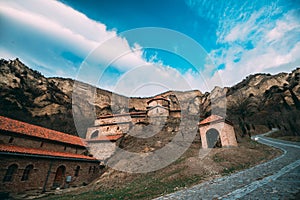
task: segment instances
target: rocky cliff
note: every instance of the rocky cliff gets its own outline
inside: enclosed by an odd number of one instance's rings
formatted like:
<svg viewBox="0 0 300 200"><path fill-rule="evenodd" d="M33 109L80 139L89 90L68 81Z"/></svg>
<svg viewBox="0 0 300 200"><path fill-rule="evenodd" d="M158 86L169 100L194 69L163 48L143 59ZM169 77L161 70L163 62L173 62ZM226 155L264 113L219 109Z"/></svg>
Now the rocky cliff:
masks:
<svg viewBox="0 0 300 200"><path fill-rule="evenodd" d="M171 109L179 109L193 115L207 116L211 113L212 105L215 105L214 110L216 112L226 111L226 117L235 124L235 128L239 136L245 136L266 131L273 128L277 128L281 129L283 134L290 135L300 134L300 114L300 88L299 84L300 72L299 68L289 73L282 73L274 75L266 74L256 74L245 78L244 80L232 87L227 87L223 88L217 87L209 93L202 94L199 90L183 92L170 91L162 94L159 94L171 100ZM72 134L77 134L76 128L74 124L72 112L72 97L74 81L70 79L60 78L46 78L38 72L29 68L17 59L10 61L1 59L0 62L0 92L1 96L0 103L0 114L9 117L53 129ZM147 102L150 98L130 98L116 94L82 83L79 84L84 95L85 91L95 91L94 97L94 101L87 101L84 97L77 102L73 107L73 111L81 116L82 127L76 127L80 133L84 133L87 126L91 125L92 114L86 111L93 109L96 116L99 116L114 113L123 113L131 111L140 111L145 110Z"/></svg>

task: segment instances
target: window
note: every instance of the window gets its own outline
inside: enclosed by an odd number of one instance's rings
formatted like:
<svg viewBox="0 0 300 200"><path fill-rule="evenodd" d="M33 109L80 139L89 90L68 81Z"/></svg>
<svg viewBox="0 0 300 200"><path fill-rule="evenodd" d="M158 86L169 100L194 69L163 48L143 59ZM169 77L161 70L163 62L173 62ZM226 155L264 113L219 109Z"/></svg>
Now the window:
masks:
<svg viewBox="0 0 300 200"><path fill-rule="evenodd" d="M93 169L93 173L97 172L96 171L96 166L94 166Z"/></svg>
<svg viewBox="0 0 300 200"><path fill-rule="evenodd" d="M90 174L92 170L92 166L89 167L89 172L88 173Z"/></svg>
<svg viewBox="0 0 300 200"><path fill-rule="evenodd" d="M119 130L120 129L118 125L117 130Z"/></svg>
<svg viewBox="0 0 300 200"><path fill-rule="evenodd" d="M40 147L43 147L44 143L45 142L41 142Z"/></svg>
<svg viewBox="0 0 300 200"><path fill-rule="evenodd" d="M67 147L68 146L64 146L64 151L66 151Z"/></svg>
<svg viewBox="0 0 300 200"><path fill-rule="evenodd" d="M91 135L91 139L97 138L99 133L99 131L98 130L94 131Z"/></svg>
<svg viewBox="0 0 300 200"><path fill-rule="evenodd" d="M33 165L29 165L25 167L27 168L24 169L23 175L21 181L25 181L29 179L29 176L33 168Z"/></svg>
<svg viewBox="0 0 300 200"><path fill-rule="evenodd" d="M11 182L13 179L13 175L17 172L18 166L15 164L13 164L9 166L4 177L3 182Z"/></svg>
<svg viewBox="0 0 300 200"><path fill-rule="evenodd" d="M15 138L11 137L10 136L9 143L12 143L14 139Z"/></svg>
<svg viewBox="0 0 300 200"><path fill-rule="evenodd" d="M77 166L75 170L75 172L74 176L77 177L78 177L80 169L80 166Z"/></svg>

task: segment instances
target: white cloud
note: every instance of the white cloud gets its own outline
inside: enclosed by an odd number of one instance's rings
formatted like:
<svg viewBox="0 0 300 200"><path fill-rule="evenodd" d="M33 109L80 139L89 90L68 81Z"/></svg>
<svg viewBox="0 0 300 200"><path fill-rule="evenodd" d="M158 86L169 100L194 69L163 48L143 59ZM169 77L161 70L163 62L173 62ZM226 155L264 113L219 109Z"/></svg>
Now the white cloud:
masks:
<svg viewBox="0 0 300 200"><path fill-rule="evenodd" d="M295 11L291 11L283 17L283 19L276 21L276 26L271 30L267 33L266 38L268 42L275 41L282 39L283 39L283 37L291 31L297 31L299 35L300 22L299 24L298 20L300 19L297 19Z"/></svg>
<svg viewBox="0 0 300 200"><path fill-rule="evenodd" d="M109 31L105 24L90 19L83 14L64 4L57 1L48 1L30 0L26 1L18 0L13 1L0 1L0 14L4 23L1 24L0 37L1 41L4 41L1 50L1 55L12 59L17 56L29 66L41 71L46 75L55 76L76 77L81 60L88 58L82 66L89 70L89 73L81 69L79 78L96 86L99 76L99 68L106 68L110 63L121 72L121 77L111 77L110 85L100 84L106 88L115 89L120 93L127 95L141 85L148 82L154 84L152 88L147 86L147 90L143 93L140 91L134 95L153 95L166 88L173 89L189 89L187 85L174 81L180 79L179 72L175 69L168 66L163 66L161 61L154 60L146 61L143 56L143 52L142 47L137 44L131 47L126 39L117 35L116 31ZM76 59L79 59L79 63L74 63ZM65 54L73 58L68 59ZM161 85L160 89L156 85ZM115 83L119 78L119 82Z"/></svg>
<svg viewBox="0 0 300 200"><path fill-rule="evenodd" d="M225 85L229 86L235 84L247 75L260 72L272 72L272 73L281 71L283 66L285 67L285 71L289 71L295 68L295 64L300 63L300 21L294 9L285 13L281 13L277 19L272 15L272 12L278 14L278 8L268 7L263 7L258 11L253 13L246 19L240 21L236 21L233 26L227 27L221 23L217 33L219 34L218 43L221 47L210 52L211 57L216 65L225 64L226 68L219 71ZM274 19L270 20L271 15Z"/></svg>
<svg viewBox="0 0 300 200"><path fill-rule="evenodd" d="M97 59L97 63L112 61L117 60L115 63L119 70L125 71L137 65L146 64L139 46L131 47L126 39L118 36L115 31L109 31L104 24L90 19L83 14L57 1L46 1L30 0L26 1L0 1L0 14L3 19L0 32L0 38L3 43L3 48L7 55L18 57L27 64L31 65L31 67L38 68L42 66L50 71L55 71L58 73L51 76L60 75L65 75L75 77L76 73L72 59L65 58L61 57L66 53L78 59L84 59L92 51L101 44L106 45L105 50L99 53ZM104 42L111 38L114 38L108 43ZM71 69L73 74L69 73ZM68 72L63 74L62 71Z"/></svg>

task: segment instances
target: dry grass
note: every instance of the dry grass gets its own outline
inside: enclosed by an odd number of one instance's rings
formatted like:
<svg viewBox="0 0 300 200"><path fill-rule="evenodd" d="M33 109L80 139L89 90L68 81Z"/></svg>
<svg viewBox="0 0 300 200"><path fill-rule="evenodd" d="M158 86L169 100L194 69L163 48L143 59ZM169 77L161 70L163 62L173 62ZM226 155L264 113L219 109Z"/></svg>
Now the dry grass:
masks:
<svg viewBox="0 0 300 200"><path fill-rule="evenodd" d="M109 168L97 181L83 188L79 189L67 194L51 196L46 199L69 199L76 198L77 200L82 199L151 199L166 194L218 177L242 170L266 161L271 159L281 154L280 151L264 145L251 141L239 143L239 147L235 148L226 148L214 149L205 157L203 159L199 158L199 144L195 143L176 161L170 165L157 171L143 174L131 174L117 171Z"/></svg>

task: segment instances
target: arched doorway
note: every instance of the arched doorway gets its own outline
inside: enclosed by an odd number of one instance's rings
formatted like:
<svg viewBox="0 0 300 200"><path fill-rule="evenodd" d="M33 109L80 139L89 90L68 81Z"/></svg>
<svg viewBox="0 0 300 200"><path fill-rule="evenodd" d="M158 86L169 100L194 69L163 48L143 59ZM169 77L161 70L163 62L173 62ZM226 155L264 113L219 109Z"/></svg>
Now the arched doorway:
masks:
<svg viewBox="0 0 300 200"><path fill-rule="evenodd" d="M212 128L210 129L206 132L207 144L208 148L221 148L222 146L219 132L216 129Z"/></svg>
<svg viewBox="0 0 300 200"><path fill-rule="evenodd" d="M53 187L60 187L62 186L64 182L65 176L66 167L62 165L58 167L56 171L55 177L53 183Z"/></svg>

